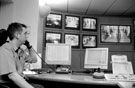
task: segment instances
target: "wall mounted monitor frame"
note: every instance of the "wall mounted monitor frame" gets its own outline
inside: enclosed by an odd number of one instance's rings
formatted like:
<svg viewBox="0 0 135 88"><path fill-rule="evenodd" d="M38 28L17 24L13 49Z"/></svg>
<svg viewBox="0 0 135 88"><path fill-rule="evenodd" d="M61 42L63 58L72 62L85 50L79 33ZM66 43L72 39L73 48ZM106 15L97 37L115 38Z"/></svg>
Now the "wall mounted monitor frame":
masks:
<svg viewBox="0 0 135 88"><path fill-rule="evenodd" d="M119 43L131 43L132 42L131 39L131 26L129 25L119 25Z"/></svg>
<svg viewBox="0 0 135 88"><path fill-rule="evenodd" d="M97 31L97 19L96 18L88 17L82 17L82 29L85 31Z"/></svg>
<svg viewBox="0 0 135 88"><path fill-rule="evenodd" d="M64 42L65 44L69 44L73 47L71 48L80 48L80 35L78 34L69 33L65 33L64 36Z"/></svg>
<svg viewBox="0 0 135 88"><path fill-rule="evenodd" d="M62 27L62 14L54 13L50 13L46 18L45 26L49 28L57 28L61 29Z"/></svg>
<svg viewBox="0 0 135 88"><path fill-rule="evenodd" d="M65 15L65 29L76 30L80 30L80 17L79 16L69 15Z"/></svg>
<svg viewBox="0 0 135 88"><path fill-rule="evenodd" d="M44 38L45 36L44 40L45 38L45 44L44 42L45 46L44 44L45 47L47 43L53 43L58 44L56 43L61 43L62 38L62 34L58 32L47 32L46 30L45 34Z"/></svg>
<svg viewBox="0 0 135 88"><path fill-rule="evenodd" d="M118 36L117 38L119 28L118 25L111 25L103 24L105 25L100 25L100 33L101 43L117 43L118 41Z"/></svg>
<svg viewBox="0 0 135 88"><path fill-rule="evenodd" d="M83 34L82 37L82 47L85 48L96 48L97 46L97 35L93 35Z"/></svg>
<svg viewBox="0 0 135 88"><path fill-rule="evenodd" d="M131 43L131 26L129 25L100 25L100 33L101 43Z"/></svg>

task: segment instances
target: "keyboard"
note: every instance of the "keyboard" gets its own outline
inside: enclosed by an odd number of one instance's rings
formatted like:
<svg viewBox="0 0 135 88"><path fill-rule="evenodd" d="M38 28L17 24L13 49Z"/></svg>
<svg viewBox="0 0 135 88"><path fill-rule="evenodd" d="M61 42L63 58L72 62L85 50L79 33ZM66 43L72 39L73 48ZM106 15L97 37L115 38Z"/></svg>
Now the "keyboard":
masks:
<svg viewBox="0 0 135 88"><path fill-rule="evenodd" d="M111 80L114 81L112 80L117 81L135 81L135 75L133 74L105 74L106 81L107 80Z"/></svg>

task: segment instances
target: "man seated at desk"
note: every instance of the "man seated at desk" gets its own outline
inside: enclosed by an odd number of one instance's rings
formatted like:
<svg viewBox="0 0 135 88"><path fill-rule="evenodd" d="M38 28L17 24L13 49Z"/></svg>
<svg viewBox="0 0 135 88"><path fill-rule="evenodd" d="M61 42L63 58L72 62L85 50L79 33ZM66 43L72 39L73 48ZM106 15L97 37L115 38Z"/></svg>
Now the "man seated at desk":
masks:
<svg viewBox="0 0 135 88"><path fill-rule="evenodd" d="M37 85L35 84L34 85L29 83L25 80L25 75L23 73L23 66L25 62L36 62L35 53L33 53L32 48L29 44L27 40L28 36L30 32L30 29L24 24L19 23L15 22L16 23L11 23L8 27L7 31L9 39L10 39L10 41L4 44L0 47L0 78L1 83L6 83L5 85L10 87L11 88L19 88L17 87L22 88L39 88L35 86ZM20 48L24 43L27 48L28 53L24 50ZM41 85L42 87L40 88L43 88L43 86ZM23 50L23 54L22 52ZM36 84L38 85L38 86L40 85Z"/></svg>

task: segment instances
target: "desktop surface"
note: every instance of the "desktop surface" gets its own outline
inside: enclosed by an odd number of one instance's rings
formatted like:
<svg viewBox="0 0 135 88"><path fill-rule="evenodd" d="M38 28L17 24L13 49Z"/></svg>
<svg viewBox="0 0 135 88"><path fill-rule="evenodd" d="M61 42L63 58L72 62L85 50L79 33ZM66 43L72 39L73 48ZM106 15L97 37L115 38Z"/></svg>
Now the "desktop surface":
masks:
<svg viewBox="0 0 135 88"><path fill-rule="evenodd" d="M105 87L107 88L109 85L109 88L111 88L111 86L115 88L119 88L117 84L117 82L109 81L104 80L106 79L96 79L89 75L81 75L67 74L63 74L49 73L51 74L46 73L48 74L43 74L29 75L28 73L28 76L30 79L39 80L52 82L64 84L63 83L66 85L67 84L71 84L75 86L76 86L80 85L81 87L84 86L86 86L82 88L86 88L92 86L94 88L96 87L97 88L99 87L100 88L105 88ZM98 84L98 87L97 86Z"/></svg>
<svg viewBox="0 0 135 88"><path fill-rule="evenodd" d="M71 74L73 73L65 74L59 74L52 72L53 73L37 74L27 74L27 75L30 79L35 81L36 80L41 83L49 85L48 86L48 88L54 87L56 86L60 86L55 88L58 88L62 86L62 88L67 88L70 86L70 87L75 86L73 87L83 88L81 87L86 88L90 88L88 87L97 88L132 88L132 87L135 83L135 82L128 82L122 81L106 80L105 78L103 79L98 79L92 78L94 77L90 75L92 74L81 73L83 74L79 73L81 74ZM53 83L54 85L51 84ZM66 84L66 87L65 86Z"/></svg>

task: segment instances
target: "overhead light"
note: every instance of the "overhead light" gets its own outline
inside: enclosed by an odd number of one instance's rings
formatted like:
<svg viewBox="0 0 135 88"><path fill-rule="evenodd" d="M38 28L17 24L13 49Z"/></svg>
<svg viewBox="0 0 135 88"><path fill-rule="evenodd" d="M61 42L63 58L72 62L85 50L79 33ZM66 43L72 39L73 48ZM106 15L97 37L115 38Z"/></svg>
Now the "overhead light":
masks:
<svg viewBox="0 0 135 88"><path fill-rule="evenodd" d="M39 13L40 17L44 18L44 17L48 16L51 10L51 8L46 4L46 0L39 0Z"/></svg>
<svg viewBox="0 0 135 88"><path fill-rule="evenodd" d="M39 0L39 6L43 6L46 5L46 0Z"/></svg>

